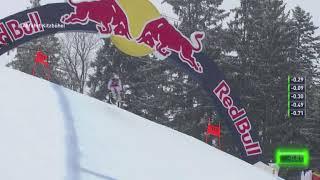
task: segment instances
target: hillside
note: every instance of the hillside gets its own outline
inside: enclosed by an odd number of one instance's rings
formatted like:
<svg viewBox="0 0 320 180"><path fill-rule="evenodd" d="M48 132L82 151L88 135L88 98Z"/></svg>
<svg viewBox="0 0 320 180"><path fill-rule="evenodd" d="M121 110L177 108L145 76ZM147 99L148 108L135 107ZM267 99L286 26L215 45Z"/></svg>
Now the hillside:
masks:
<svg viewBox="0 0 320 180"><path fill-rule="evenodd" d="M5 68L0 68L0 140L1 144L0 149L0 179L7 180L76 180L80 179L85 180L203 180L207 179L230 180L269 180L276 179L251 165L191 137L145 119L111 105L96 100L23 73Z"/></svg>

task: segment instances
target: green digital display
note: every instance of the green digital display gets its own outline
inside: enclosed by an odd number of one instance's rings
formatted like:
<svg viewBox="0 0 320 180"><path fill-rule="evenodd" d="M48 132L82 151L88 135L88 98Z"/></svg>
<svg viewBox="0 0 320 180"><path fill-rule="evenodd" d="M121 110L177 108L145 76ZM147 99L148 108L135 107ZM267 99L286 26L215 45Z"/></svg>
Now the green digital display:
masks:
<svg viewBox="0 0 320 180"><path fill-rule="evenodd" d="M309 165L310 158L309 154L309 150L305 148L298 149L292 148L278 148L276 151L275 156L275 160L276 164L280 167L291 168L307 168Z"/></svg>

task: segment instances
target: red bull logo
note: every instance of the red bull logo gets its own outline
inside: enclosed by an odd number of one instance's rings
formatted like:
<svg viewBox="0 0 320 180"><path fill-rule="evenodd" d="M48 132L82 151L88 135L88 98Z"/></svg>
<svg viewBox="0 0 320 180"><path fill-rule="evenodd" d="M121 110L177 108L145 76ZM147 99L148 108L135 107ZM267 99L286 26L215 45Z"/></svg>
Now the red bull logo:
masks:
<svg viewBox="0 0 320 180"><path fill-rule="evenodd" d="M85 25L91 22L96 23L96 27L99 33L109 36L110 35L116 35L125 37L128 39L132 38L129 31L128 19L125 13L116 0L98 0L89 2L85 2L75 3L71 0L68 0L68 3L74 8L74 12L70 14L66 14L62 16L60 21L65 24L78 24Z"/></svg>
<svg viewBox="0 0 320 180"><path fill-rule="evenodd" d="M156 19L151 21L146 24L144 29L140 36L137 39L137 43L143 43L152 48L163 56L166 57L170 56L172 52L176 52L179 56L180 60L186 63L194 70L199 73L203 73L203 68L199 62L198 63L195 57L194 58L194 53L198 53L202 51L202 44L201 40L204 38L205 34L202 32L195 32L191 34L191 41L185 36L165 19L166 18L160 17L162 18Z"/></svg>
<svg viewBox="0 0 320 180"><path fill-rule="evenodd" d="M38 12L37 11L26 14L28 15L28 21L22 23L14 19L9 20L3 23L2 21L0 24L0 45L7 45L8 40L9 41L15 41L24 38L25 36L29 36L34 34L39 33L44 31L44 27L42 24L41 19Z"/></svg>
<svg viewBox="0 0 320 180"><path fill-rule="evenodd" d="M246 112L244 109L240 109L236 106L234 105L234 101L230 95L231 91L230 87L224 80L219 83L219 84L213 91L213 92L217 97L220 101L223 106L228 112L229 117L231 118L234 123L233 123L238 132L243 146L246 152L247 156L251 156L259 154L262 154L262 151L259 142L254 142L251 136L250 129L251 131L251 124L249 119L246 114Z"/></svg>
<svg viewBox="0 0 320 180"><path fill-rule="evenodd" d="M98 0L87 2L74 3L72 0L68 0L69 4L74 8L74 12L65 15L61 17L61 22L65 24L80 24L85 25L90 22L94 22L99 33L106 35L116 35L124 37L129 40L132 40L139 44L144 44L152 49L165 58L169 57L174 51L178 54L181 61L187 64L195 71L199 73L203 73L203 66L198 62L194 56L194 53L198 53L202 51L202 41L205 36L204 32L196 32L192 33L190 39L185 36L165 19L166 18L161 17L148 22L147 22L138 38L132 38L129 28L129 21L125 12L116 0Z"/></svg>

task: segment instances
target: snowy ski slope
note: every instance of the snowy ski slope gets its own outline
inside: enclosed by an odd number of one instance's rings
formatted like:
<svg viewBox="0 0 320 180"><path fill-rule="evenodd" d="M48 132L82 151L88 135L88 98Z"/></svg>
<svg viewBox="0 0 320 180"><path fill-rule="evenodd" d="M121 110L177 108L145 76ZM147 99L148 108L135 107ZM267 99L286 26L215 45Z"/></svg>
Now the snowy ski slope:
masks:
<svg viewBox="0 0 320 180"><path fill-rule="evenodd" d="M5 68L0 68L0 152L0 180L7 180L271 180L276 178L251 165L193 138L130 113L81 94L77 93L23 73Z"/></svg>

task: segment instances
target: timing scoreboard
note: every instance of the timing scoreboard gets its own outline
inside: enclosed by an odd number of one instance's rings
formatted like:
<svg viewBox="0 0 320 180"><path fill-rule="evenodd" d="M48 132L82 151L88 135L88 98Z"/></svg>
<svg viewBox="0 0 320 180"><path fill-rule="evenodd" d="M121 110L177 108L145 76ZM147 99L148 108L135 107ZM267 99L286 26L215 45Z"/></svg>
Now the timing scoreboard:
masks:
<svg viewBox="0 0 320 180"><path fill-rule="evenodd" d="M293 76L288 75L288 116L291 117L305 117L306 115L306 81L305 77Z"/></svg>
<svg viewBox="0 0 320 180"><path fill-rule="evenodd" d="M310 159L310 157L309 150L305 148L277 148L275 154L275 163L279 166L277 167L292 168L302 168L304 169L309 167L311 157Z"/></svg>

